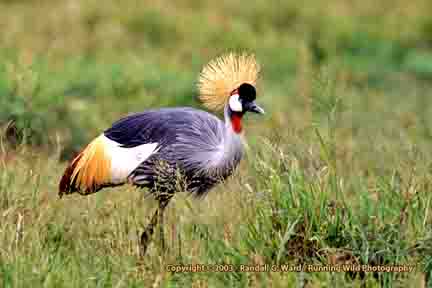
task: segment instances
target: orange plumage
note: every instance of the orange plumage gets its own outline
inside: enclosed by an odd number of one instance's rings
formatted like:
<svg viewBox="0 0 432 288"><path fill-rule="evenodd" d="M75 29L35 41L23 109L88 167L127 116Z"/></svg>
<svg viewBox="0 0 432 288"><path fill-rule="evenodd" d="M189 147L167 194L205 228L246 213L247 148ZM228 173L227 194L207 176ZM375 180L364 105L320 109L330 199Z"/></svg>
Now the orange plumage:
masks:
<svg viewBox="0 0 432 288"><path fill-rule="evenodd" d="M92 141L79 155L73 159L71 163L67 168L60 182L59 189L59 195L71 193L77 191L84 194L95 192L103 186L110 183L111 177L111 163L110 156L106 153L102 137L100 136Z"/></svg>

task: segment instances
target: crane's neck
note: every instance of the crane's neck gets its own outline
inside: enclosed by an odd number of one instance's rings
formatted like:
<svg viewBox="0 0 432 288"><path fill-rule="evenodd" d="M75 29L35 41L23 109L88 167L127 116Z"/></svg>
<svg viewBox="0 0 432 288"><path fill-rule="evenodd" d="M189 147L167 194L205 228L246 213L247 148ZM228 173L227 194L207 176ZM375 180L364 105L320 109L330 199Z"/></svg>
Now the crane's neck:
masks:
<svg viewBox="0 0 432 288"><path fill-rule="evenodd" d="M242 130L242 114L231 110L227 104L224 111L225 121L225 133L223 143L223 153L224 157L228 162L232 162L232 159L237 164L239 160L242 156L243 147L243 143L241 138Z"/></svg>
<svg viewBox="0 0 432 288"><path fill-rule="evenodd" d="M224 110L225 124L227 130L236 134L241 134L242 132L242 118L244 113L242 112L236 112L231 110L229 106L230 105L226 105Z"/></svg>
<svg viewBox="0 0 432 288"><path fill-rule="evenodd" d="M233 115L233 111L227 105L224 110L225 122L225 127L221 141L217 148L205 157L208 163L207 167L208 171L216 171L224 177L230 175L235 167L238 165L243 154L243 143L241 137L241 115ZM239 116L239 119L235 118Z"/></svg>

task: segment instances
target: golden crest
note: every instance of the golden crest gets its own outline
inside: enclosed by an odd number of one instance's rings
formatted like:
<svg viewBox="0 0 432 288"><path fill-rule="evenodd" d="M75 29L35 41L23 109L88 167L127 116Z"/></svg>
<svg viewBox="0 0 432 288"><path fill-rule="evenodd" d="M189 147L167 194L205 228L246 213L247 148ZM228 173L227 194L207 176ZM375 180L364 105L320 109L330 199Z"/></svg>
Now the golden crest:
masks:
<svg viewBox="0 0 432 288"><path fill-rule="evenodd" d="M255 88L260 69L253 54L242 54L238 55L233 53L229 53L212 60L202 69L198 82L199 96L200 99L207 108L213 111L222 110L228 101L232 91L238 88L241 84L246 83L253 85Z"/></svg>

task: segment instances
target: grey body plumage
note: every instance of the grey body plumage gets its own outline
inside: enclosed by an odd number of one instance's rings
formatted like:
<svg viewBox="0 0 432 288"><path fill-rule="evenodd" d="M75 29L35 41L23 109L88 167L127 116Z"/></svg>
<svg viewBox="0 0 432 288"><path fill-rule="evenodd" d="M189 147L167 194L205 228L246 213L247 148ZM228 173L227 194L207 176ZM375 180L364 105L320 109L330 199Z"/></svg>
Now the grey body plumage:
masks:
<svg viewBox="0 0 432 288"><path fill-rule="evenodd" d="M178 188L179 180L183 183L186 190L197 196L202 196L217 183L229 177L242 158L243 148L240 136L233 131L228 113L228 108L225 109L225 123L215 116L204 111L185 107L178 108L165 108L158 110L152 110L128 116L114 123L112 127L104 132L105 136L127 147L132 147L148 143L159 143L157 152L141 163L128 177L129 182L142 187L148 187L151 192L163 192L171 194L175 193Z"/></svg>

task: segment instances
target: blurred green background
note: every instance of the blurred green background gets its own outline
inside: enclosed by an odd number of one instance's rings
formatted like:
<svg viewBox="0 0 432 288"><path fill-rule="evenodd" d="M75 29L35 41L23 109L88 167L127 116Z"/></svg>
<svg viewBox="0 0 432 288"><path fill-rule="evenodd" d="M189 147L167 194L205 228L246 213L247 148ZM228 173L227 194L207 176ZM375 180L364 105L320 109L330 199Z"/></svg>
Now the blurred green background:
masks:
<svg viewBox="0 0 432 288"><path fill-rule="evenodd" d="M122 1L105 1L103 5L96 1L0 1L0 36L0 123L4 126L13 121L21 134L27 135L26 141L36 145L52 145L59 136L67 156L123 114L157 106L197 105L195 81L202 66L212 58L226 51L246 51L256 53L263 68L261 98L269 106L275 105L269 116L278 119L285 127L298 125L291 118L307 109L317 81L333 81L336 89L344 89L342 93L349 103L354 128L379 127L392 120L400 121L394 129L421 129L425 136L430 136L429 105L432 70L432 22L430 1L335 1L298 3L294 1L257 1L247 4L240 1L220 1L216 3L196 1Z"/></svg>
<svg viewBox="0 0 432 288"><path fill-rule="evenodd" d="M432 0L377 0L279 1L157 1L0 0L0 216L0 267L0 287L29 287L30 283L45 287L117 286L156 287L183 287L189 283L194 287L318 287L324 286L369 287L425 287L432 270L431 170L432 106ZM173 235L184 235L175 245L184 249L170 258L160 258L156 248L146 260L138 259L135 252L136 239L129 232L146 222L151 206L136 193L107 192L84 198L56 201L57 184L67 160L114 121L129 113L162 106L200 106L197 96L196 83L200 70L210 59L229 51L255 53L262 68L257 100L268 113L263 118L248 116L245 131L250 148L246 162L231 182L223 185L202 202L179 198L168 221ZM172 275L163 270L163 264L174 263L360 263L364 264L419 263L415 274L369 275L357 280L327 273L316 273L311 275L264 273L259 275L242 273ZM20 216L26 224L24 231L18 230Z"/></svg>

